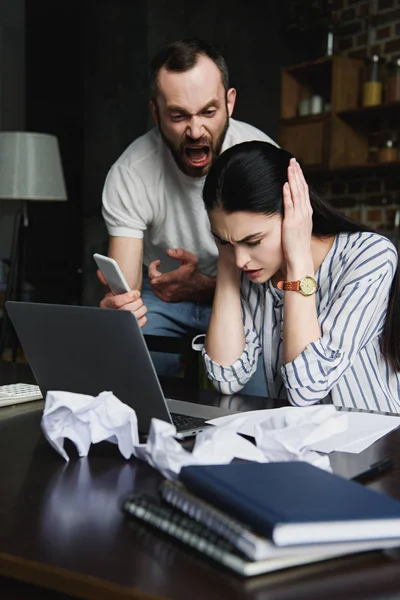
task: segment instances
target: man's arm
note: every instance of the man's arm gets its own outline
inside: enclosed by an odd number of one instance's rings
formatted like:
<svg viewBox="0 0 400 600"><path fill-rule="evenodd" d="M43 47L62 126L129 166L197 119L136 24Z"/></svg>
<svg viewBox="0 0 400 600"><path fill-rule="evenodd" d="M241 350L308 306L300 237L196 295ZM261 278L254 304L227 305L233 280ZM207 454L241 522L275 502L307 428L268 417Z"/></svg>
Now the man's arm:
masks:
<svg viewBox="0 0 400 600"><path fill-rule="evenodd" d="M110 291L105 295L100 304L102 308L129 310L134 313L140 326L143 327L147 321L146 315L147 309L140 296L140 288L142 284L142 270L143 240L135 238L110 237L108 255L117 261L131 289L129 292L114 296ZM105 277L98 270L98 276L101 282L106 285Z"/></svg>
<svg viewBox="0 0 400 600"><path fill-rule="evenodd" d="M126 279L131 289L141 291L142 281L143 246L143 239L126 237L110 237L108 251L108 256L116 260Z"/></svg>

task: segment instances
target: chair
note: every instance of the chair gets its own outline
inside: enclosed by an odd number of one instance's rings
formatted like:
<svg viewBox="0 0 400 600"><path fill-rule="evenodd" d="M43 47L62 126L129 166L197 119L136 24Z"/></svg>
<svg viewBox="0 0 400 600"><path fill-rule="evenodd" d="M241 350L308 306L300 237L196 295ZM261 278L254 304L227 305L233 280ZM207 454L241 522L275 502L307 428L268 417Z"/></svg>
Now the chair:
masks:
<svg viewBox="0 0 400 600"><path fill-rule="evenodd" d="M165 353L178 354L183 358L183 380L188 387L198 390L200 382L200 357L198 352L192 349L192 339L201 332L194 331L192 333L182 337L176 337L156 335L144 335L145 340L149 351L161 352Z"/></svg>

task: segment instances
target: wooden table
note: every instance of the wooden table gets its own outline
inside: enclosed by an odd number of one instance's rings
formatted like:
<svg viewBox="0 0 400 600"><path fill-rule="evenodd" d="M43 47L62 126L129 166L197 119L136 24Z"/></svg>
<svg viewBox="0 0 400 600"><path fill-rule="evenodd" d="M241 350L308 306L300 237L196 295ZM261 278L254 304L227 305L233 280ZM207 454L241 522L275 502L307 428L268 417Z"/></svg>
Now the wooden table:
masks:
<svg viewBox="0 0 400 600"><path fill-rule="evenodd" d="M40 421L43 402L0 409L0 577L0 596L2 600L39 598L43 600L60 600L67 597L117 600L121 598L192 600L242 600L358 598L394 598L400 593L400 556L396 550L385 553L377 552L342 558L243 580L186 547L146 527L126 520L119 509L119 502L126 494L136 490L154 493L162 477L145 463L132 459L126 462L113 444L103 443L92 446L88 458L78 459L73 444L65 445L71 459L68 464L51 448L41 433ZM400 499L400 430L396 430L359 455L337 454L331 458L335 471L348 476L361 471L377 460L392 456L396 464L394 471L374 483L372 487ZM33 379L26 366L0 364L0 383ZM260 408L269 404L265 399L243 397L235 402L243 408ZM218 396L212 392L203 392L194 400L218 404Z"/></svg>

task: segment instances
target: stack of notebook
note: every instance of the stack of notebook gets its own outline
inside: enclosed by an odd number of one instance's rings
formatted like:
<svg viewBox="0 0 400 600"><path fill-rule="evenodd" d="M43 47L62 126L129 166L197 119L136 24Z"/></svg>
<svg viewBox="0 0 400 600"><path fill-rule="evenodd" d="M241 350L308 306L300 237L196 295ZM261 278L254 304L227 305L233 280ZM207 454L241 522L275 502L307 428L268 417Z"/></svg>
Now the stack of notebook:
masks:
<svg viewBox="0 0 400 600"><path fill-rule="evenodd" d="M360 484L322 470L305 462L263 463L238 462L225 465L182 467L179 484L163 481L159 498L134 493L124 501L123 508L127 515L148 523L215 560L243 576L250 576L345 555L400 546L400 502L366 488Z"/></svg>

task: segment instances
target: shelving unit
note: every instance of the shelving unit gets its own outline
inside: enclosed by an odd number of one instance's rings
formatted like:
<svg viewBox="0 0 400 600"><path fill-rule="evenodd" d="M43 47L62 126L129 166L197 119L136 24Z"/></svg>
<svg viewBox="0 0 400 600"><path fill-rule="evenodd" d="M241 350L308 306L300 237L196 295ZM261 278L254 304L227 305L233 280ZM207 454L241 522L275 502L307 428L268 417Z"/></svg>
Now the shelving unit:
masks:
<svg viewBox="0 0 400 600"><path fill-rule="evenodd" d="M304 165L304 170L307 175L312 175L314 179L318 180L319 176L325 177L327 172L337 175L340 175L344 178L352 178L364 175L371 171L375 174L384 176L392 174L396 176L400 169L400 160L396 161L384 162L376 163L368 162L361 164L357 164L346 166L337 167L333 169L328 169L321 166L310 166Z"/></svg>
<svg viewBox="0 0 400 600"><path fill-rule="evenodd" d="M360 107L360 99L364 64L361 60L338 56L334 56L284 68L282 74L280 134L280 145L293 153L309 172L339 171L344 172L378 169L382 172L400 167L400 161L376 164L368 162L371 137L379 142L386 132L400 129L400 102L370 107ZM329 112L304 116L298 116L299 103L302 98L314 94L322 96L324 103L329 103L330 108Z"/></svg>
<svg viewBox="0 0 400 600"><path fill-rule="evenodd" d="M384 104L372 107L363 107L358 109L347 111L341 111L338 115L341 119L364 136L367 145L377 146L392 136L393 132L400 132L400 102L394 102L396 103Z"/></svg>
<svg viewBox="0 0 400 600"><path fill-rule="evenodd" d="M297 116L290 118L284 118L280 119L281 126L285 126L302 125L312 123L318 123L322 121L326 120L330 118L330 112L328 113L324 113L312 115L302 116Z"/></svg>

